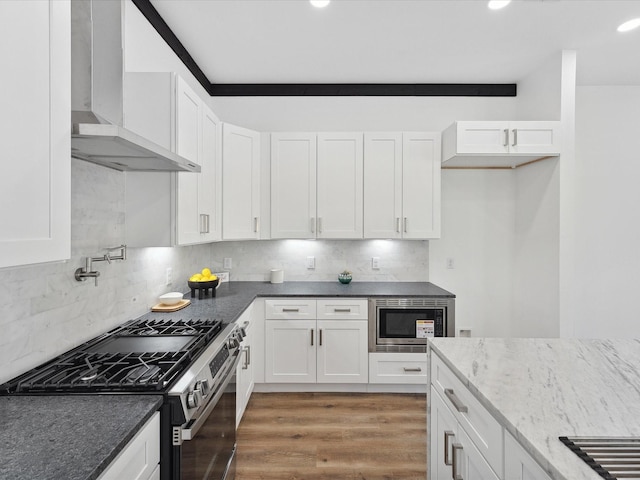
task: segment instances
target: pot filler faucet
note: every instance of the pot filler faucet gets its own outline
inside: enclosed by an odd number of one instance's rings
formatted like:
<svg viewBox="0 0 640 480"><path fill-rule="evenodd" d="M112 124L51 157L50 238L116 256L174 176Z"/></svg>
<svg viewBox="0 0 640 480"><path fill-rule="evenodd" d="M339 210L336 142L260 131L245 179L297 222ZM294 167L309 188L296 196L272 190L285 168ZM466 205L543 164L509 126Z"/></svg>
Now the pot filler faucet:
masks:
<svg viewBox="0 0 640 480"><path fill-rule="evenodd" d="M119 246L106 249L107 253L100 257L86 257L85 262L85 267L78 268L75 272L75 279L78 281L86 281L87 278L94 278L96 287L98 284L98 277L100 276L100 272L93 270L93 262L107 261L110 264L114 260L126 260L126 245L123 244ZM112 256L110 252L120 250L119 255Z"/></svg>

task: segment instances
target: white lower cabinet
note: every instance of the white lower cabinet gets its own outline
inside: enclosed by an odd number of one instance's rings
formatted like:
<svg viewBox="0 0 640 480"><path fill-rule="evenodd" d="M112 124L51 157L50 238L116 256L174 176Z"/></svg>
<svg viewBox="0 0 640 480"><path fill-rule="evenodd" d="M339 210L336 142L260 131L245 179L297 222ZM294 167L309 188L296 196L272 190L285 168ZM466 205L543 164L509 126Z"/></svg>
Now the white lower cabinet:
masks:
<svg viewBox="0 0 640 480"><path fill-rule="evenodd" d="M429 417L429 480L551 480L543 470L523 448L498 422L484 407L437 355L431 352L431 365Z"/></svg>
<svg viewBox="0 0 640 480"><path fill-rule="evenodd" d="M239 425L254 388L255 381L254 372L254 367L252 347L254 337L253 333L254 329L252 323L253 303L240 317L236 322L239 325L245 330L246 335L241 346L241 353L242 357L236 371L236 426Z"/></svg>
<svg viewBox="0 0 640 480"><path fill-rule="evenodd" d="M160 441L160 418L157 411L151 418L139 431L134 437L124 448L116 458L107 468L99 478L99 480L154 480L159 479Z"/></svg>
<svg viewBox="0 0 640 480"><path fill-rule="evenodd" d="M492 469L461 426L454 415L434 387L431 387L431 435L432 455L430 460L432 480L499 480L498 476Z"/></svg>
<svg viewBox="0 0 640 480"><path fill-rule="evenodd" d="M330 301L330 307L325 304L326 300L318 300L322 314L317 313L318 319L314 318L317 310L316 300L286 300L266 300L265 353L265 381L272 383L368 383L368 356L366 300L340 300ZM324 319L325 315L332 319ZM313 316L309 318L311 311Z"/></svg>
<svg viewBox="0 0 640 480"><path fill-rule="evenodd" d="M376 384L416 384L425 385L427 382L427 359L425 353L415 353L382 352L378 353L369 353L369 383Z"/></svg>
<svg viewBox="0 0 640 480"><path fill-rule="evenodd" d="M266 338L265 349L266 358L265 373L265 381L279 383L316 383L316 355L315 338L316 320L275 320L267 319L265 329Z"/></svg>
<svg viewBox="0 0 640 480"><path fill-rule="evenodd" d="M509 432L505 432L504 438L505 464L505 480L551 480L551 478L522 447Z"/></svg>

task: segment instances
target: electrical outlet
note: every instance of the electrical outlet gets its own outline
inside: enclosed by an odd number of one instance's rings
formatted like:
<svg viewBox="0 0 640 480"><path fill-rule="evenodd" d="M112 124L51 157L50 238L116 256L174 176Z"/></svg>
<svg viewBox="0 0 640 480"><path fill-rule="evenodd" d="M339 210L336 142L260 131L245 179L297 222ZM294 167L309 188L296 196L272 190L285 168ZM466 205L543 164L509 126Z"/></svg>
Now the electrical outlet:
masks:
<svg viewBox="0 0 640 480"><path fill-rule="evenodd" d="M232 258L224 258L223 263L223 268L227 269L231 269L232 267Z"/></svg>
<svg viewBox="0 0 640 480"><path fill-rule="evenodd" d="M455 263L454 258L447 258L446 261L446 268L449 269L454 269L455 267Z"/></svg>
<svg viewBox="0 0 640 480"><path fill-rule="evenodd" d="M229 282L229 272L217 272L215 273L214 273L218 278L219 279L219 283Z"/></svg>
<svg viewBox="0 0 640 480"><path fill-rule="evenodd" d="M378 270L380 269L380 264L379 266L380 260L380 258L378 257L372 257L371 269Z"/></svg>
<svg viewBox="0 0 640 480"><path fill-rule="evenodd" d="M167 286L172 284L172 268L170 267L169 266L166 270L166 274L165 283Z"/></svg>
<svg viewBox="0 0 640 480"><path fill-rule="evenodd" d="M309 269L315 269L315 257L313 256L308 256L306 260L306 268Z"/></svg>

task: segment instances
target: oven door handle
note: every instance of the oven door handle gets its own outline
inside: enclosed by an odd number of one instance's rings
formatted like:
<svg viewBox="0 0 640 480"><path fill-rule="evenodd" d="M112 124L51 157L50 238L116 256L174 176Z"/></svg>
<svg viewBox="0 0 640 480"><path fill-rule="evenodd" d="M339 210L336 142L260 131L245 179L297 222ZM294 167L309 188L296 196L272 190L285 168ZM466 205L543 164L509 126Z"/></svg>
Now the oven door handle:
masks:
<svg viewBox="0 0 640 480"><path fill-rule="evenodd" d="M197 419L189 428L182 428L181 435L182 440L191 440L195 438L199 430L207 419L212 410L214 409L229 384L240 361L241 356L240 351L238 349L231 367L225 372L224 376L226 377L221 386L220 386L211 400L206 406Z"/></svg>

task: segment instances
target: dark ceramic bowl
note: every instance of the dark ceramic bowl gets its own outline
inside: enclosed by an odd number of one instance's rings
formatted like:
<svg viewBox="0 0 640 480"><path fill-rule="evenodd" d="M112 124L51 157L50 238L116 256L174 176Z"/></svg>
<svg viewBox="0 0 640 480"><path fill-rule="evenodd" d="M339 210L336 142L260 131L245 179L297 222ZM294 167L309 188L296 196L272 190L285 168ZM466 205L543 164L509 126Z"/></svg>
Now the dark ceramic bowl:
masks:
<svg viewBox="0 0 640 480"><path fill-rule="evenodd" d="M188 285L191 290L191 298L195 298L196 294L195 292L198 291L198 298L202 299L207 296L209 296L209 291L211 291L211 297L216 297L216 287L219 283L219 279L212 281L200 282L196 282L188 281Z"/></svg>

